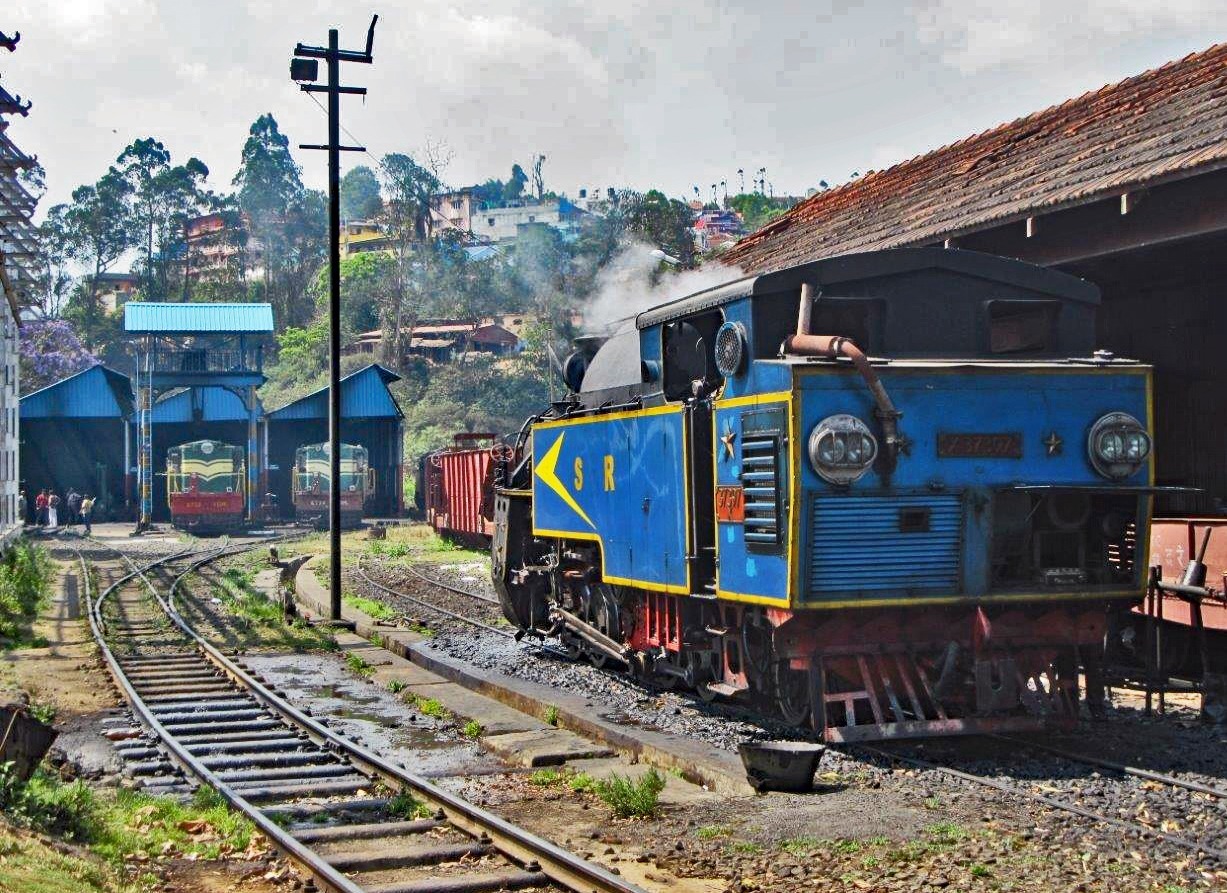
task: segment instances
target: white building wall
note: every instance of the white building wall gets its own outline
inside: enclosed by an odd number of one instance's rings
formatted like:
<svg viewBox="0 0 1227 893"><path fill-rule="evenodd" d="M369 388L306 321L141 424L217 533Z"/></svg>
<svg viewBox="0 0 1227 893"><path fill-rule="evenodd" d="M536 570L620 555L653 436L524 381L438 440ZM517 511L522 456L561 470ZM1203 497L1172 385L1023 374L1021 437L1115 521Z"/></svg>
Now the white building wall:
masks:
<svg viewBox="0 0 1227 893"><path fill-rule="evenodd" d="M20 396L18 356L19 352L18 327L10 312L8 302L0 298L0 313L3 317L2 329L3 336L0 340L0 367L3 371L0 388L0 538L6 541L21 528L24 519L19 516L17 504L19 488L19 400Z"/></svg>
<svg viewBox="0 0 1227 893"><path fill-rule="evenodd" d="M475 236L492 241L504 241L513 240L518 236L518 226L531 223L540 223L558 227L562 221L558 202L550 202L537 205L530 205L474 211L472 219L472 231Z"/></svg>

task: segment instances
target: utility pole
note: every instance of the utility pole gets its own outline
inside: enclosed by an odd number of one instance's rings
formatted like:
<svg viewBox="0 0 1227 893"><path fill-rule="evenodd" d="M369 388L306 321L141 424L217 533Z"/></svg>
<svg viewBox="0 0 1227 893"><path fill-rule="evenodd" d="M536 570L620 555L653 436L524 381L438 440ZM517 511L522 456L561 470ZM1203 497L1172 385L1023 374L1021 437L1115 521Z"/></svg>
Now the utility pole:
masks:
<svg viewBox="0 0 1227 893"><path fill-rule="evenodd" d="M366 95L365 87L341 86L340 81L340 62L372 63L373 38L378 15L374 15L368 29L365 51L340 50L338 29L329 29L327 47L297 44L291 62L291 79L299 83L302 92L327 94L328 140L327 145L305 144L299 148L328 151L329 199L329 405L328 430L330 468L329 507L330 533L330 620L335 625L343 625L341 610L341 469L340 312L340 151L365 151L364 147L340 145L340 95ZM319 58L325 60L327 67L327 85L317 86Z"/></svg>

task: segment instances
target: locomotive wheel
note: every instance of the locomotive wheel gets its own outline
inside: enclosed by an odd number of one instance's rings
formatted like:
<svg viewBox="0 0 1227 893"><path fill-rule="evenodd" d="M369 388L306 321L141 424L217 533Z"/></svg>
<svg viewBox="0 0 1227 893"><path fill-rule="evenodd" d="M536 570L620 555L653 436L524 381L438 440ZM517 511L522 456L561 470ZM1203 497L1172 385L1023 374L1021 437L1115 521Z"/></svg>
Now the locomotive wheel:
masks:
<svg viewBox="0 0 1227 893"><path fill-rule="evenodd" d="M801 726L805 724L810 714L809 678L807 673L791 669L787 660L775 662L773 670L774 698L776 706L784 722L791 726Z"/></svg>
<svg viewBox="0 0 1227 893"><path fill-rule="evenodd" d="M596 584L588 589L588 622L605 635L617 642L622 642L622 634L620 616L620 607L612 588L605 584ZM589 661L598 669L604 668L613 658L594 646L588 645L585 649Z"/></svg>

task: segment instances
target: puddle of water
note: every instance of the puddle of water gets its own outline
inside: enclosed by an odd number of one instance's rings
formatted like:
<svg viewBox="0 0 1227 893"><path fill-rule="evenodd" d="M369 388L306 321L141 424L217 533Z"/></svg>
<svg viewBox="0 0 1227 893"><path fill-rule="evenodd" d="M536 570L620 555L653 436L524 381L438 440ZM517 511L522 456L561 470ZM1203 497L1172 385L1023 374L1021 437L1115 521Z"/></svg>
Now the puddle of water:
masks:
<svg viewBox="0 0 1227 893"><path fill-rule="evenodd" d="M397 696L353 675L336 655L248 655L244 657L250 669L278 688L291 703L300 708L309 708L316 718L325 718L333 731L401 763L412 772L464 775L469 772L496 769L500 763L473 743L460 736L453 726L417 713Z"/></svg>

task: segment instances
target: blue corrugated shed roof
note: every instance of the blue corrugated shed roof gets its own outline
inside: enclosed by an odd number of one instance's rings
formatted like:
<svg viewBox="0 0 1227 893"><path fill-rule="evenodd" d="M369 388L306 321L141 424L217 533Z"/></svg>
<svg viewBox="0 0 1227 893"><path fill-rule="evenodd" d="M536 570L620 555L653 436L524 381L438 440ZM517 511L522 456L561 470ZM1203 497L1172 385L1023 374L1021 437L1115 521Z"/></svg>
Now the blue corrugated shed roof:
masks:
<svg viewBox="0 0 1227 893"><path fill-rule="evenodd" d="M205 333L228 334L253 333L272 333L274 329L272 306L267 303L171 303L142 301L125 303L125 330L129 332L174 333L186 334Z"/></svg>
<svg viewBox="0 0 1227 893"><path fill-rule="evenodd" d="M202 421L246 421L247 413L243 400L234 392L222 387L205 387L183 390L162 399L155 404L153 412L153 424ZM262 414L262 407L258 406L257 412Z"/></svg>
<svg viewBox="0 0 1227 893"><path fill-rule="evenodd" d="M341 382L342 417L350 419L359 418L393 418L404 416L388 389L390 383L400 380L400 376L377 364L372 364L343 378ZM328 388L324 388L267 414L270 420L311 419L326 419L328 415Z"/></svg>
<svg viewBox="0 0 1227 893"><path fill-rule="evenodd" d="M43 418L126 418L133 410L133 394L130 379L123 374L99 364L22 397L20 404L20 418L24 420Z"/></svg>

